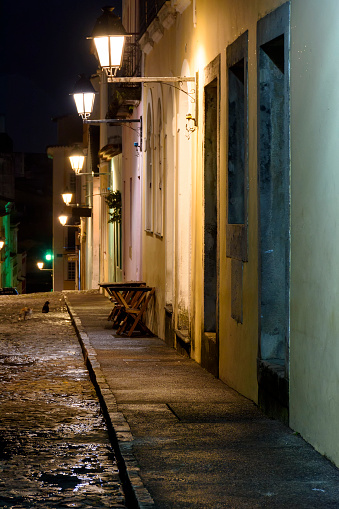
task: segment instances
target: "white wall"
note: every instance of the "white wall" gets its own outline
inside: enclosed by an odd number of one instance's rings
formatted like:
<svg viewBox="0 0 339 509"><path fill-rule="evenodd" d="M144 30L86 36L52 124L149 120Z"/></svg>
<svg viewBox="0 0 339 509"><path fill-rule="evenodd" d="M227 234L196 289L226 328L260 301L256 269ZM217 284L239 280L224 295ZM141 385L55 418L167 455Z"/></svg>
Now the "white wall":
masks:
<svg viewBox="0 0 339 509"><path fill-rule="evenodd" d="M127 281L141 280L141 235L142 227L141 204L141 193L142 161L143 155L138 148L134 147L134 143L140 144L140 127L139 123L133 123L123 128L123 142L124 150L122 163L123 169L122 183L119 188L122 192L123 206L123 279ZM138 119L141 114L141 106L134 111L133 118Z"/></svg>
<svg viewBox="0 0 339 509"><path fill-rule="evenodd" d="M338 66L339 34L338 28L339 4L338 0L292 0L291 5L291 181L292 188L291 293L290 390L290 425L317 449L339 465L339 290L339 202L338 198L339 184L338 139L339 109Z"/></svg>

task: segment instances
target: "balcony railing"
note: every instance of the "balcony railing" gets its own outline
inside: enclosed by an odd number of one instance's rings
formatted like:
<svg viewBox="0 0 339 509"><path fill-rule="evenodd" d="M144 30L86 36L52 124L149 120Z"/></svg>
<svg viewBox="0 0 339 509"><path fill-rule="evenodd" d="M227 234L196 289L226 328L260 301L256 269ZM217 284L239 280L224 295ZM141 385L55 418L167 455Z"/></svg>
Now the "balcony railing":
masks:
<svg viewBox="0 0 339 509"><path fill-rule="evenodd" d="M166 0L140 0L140 36L144 33L149 25L157 15L162 6L165 4Z"/></svg>
<svg viewBox="0 0 339 509"><path fill-rule="evenodd" d="M137 38L134 34L125 44L124 56L122 65L121 69L117 73L118 76L124 76L129 77L140 76L141 72L141 50L137 42Z"/></svg>

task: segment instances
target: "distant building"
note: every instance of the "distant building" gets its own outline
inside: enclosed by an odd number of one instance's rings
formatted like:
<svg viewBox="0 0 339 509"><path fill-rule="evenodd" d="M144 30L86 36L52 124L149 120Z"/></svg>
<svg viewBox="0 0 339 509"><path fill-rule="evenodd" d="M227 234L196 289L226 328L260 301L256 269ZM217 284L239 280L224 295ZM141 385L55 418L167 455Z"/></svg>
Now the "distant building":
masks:
<svg viewBox="0 0 339 509"><path fill-rule="evenodd" d="M46 154L22 153L14 153L12 139L4 132L0 132L0 238L4 239L5 244L0 253L0 287L16 287L19 293L42 291L50 291L52 287L52 282L50 274L42 273L37 266L37 261L43 258L47 250L51 249L52 235L52 210L51 206L52 190L52 163L48 159ZM0 130L4 131L4 119L0 116Z"/></svg>
<svg viewBox="0 0 339 509"><path fill-rule="evenodd" d="M14 153L15 169L15 200L14 217L18 224L18 251L25 254L26 263L25 286L28 293L44 291L50 291L52 287L52 273L47 271L40 271L37 266L37 261L43 261L46 267L52 267L52 263L45 260L46 253L52 253L52 161L43 153Z"/></svg>
<svg viewBox="0 0 339 509"><path fill-rule="evenodd" d="M48 147L47 154L53 165L53 186L52 211L53 217L52 221L53 227L53 291L72 290L79 288L79 230L74 226L80 222L80 217L72 218L68 221L67 226L62 226L58 219L61 214L65 213L65 205L62 199L62 194L66 189L73 194L72 203L74 204L81 200L82 190L80 184L71 168L69 156L74 145L83 146L83 128L81 119L76 115L71 115L54 119L57 123L58 141L57 145Z"/></svg>
<svg viewBox="0 0 339 509"><path fill-rule="evenodd" d="M0 252L0 287L18 287L18 291L22 291L21 282L18 278L21 272L20 260L17 255L17 224L13 222L13 211L15 195L14 176L14 165L13 144L11 138L4 132L0 132L0 239L4 240L4 245Z"/></svg>

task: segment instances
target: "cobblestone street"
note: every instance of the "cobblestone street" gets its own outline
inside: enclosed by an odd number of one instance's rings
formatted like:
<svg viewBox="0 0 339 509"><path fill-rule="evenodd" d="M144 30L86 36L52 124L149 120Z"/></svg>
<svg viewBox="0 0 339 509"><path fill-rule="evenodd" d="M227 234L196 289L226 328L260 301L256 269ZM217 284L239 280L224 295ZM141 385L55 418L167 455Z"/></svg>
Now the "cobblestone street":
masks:
<svg viewBox="0 0 339 509"><path fill-rule="evenodd" d="M25 295L0 297L0 479L0 508L86 508L125 507L123 494L117 466L97 397L84 364L82 353L61 293L44 293ZM21 309L26 306L34 310L25 321L20 315ZM41 310L46 299L50 302L50 312L45 314Z"/></svg>

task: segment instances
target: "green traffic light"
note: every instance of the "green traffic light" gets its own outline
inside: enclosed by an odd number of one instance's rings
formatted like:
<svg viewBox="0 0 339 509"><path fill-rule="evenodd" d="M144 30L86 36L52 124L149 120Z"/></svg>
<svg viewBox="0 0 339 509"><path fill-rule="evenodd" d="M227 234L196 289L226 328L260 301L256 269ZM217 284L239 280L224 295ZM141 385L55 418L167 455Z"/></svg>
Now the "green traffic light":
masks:
<svg viewBox="0 0 339 509"><path fill-rule="evenodd" d="M53 254L49 252L47 252L45 256L45 258L47 261L51 261L53 258Z"/></svg>

